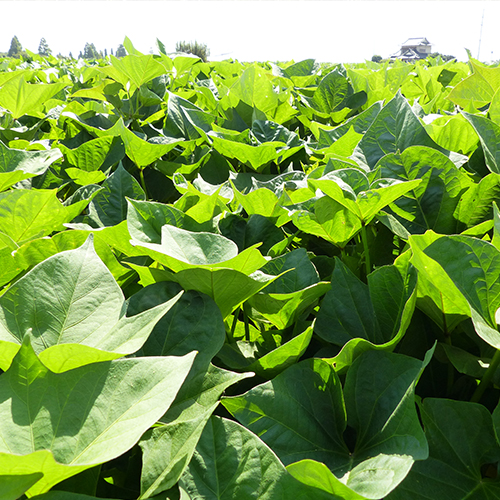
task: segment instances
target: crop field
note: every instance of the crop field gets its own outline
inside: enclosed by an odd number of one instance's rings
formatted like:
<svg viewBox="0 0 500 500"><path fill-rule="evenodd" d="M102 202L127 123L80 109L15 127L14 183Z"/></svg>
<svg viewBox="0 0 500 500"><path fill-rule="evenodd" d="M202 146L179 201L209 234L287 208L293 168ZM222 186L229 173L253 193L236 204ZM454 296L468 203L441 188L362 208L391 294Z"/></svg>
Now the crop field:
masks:
<svg viewBox="0 0 500 500"><path fill-rule="evenodd" d="M433 58L412 63L317 64L313 59L289 63L207 62L188 54L167 54L160 41L157 54L141 54L126 37L126 56L83 61L30 54L22 58L0 58L0 499L91 500L95 498L177 500L473 500L500 499L500 330L500 68L471 59L467 63Z"/></svg>

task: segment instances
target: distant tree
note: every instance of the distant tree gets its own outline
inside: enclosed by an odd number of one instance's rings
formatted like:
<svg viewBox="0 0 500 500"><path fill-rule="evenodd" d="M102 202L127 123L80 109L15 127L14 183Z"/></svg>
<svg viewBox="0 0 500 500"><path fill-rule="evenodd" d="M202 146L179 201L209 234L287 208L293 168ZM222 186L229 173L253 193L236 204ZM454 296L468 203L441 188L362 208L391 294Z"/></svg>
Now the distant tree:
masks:
<svg viewBox="0 0 500 500"><path fill-rule="evenodd" d="M10 57L15 57L19 58L22 54L22 46L17 37L18 36L14 36L11 41L11 45L7 55Z"/></svg>
<svg viewBox="0 0 500 500"><path fill-rule="evenodd" d="M110 54L113 55L113 50L111 47L110 52Z"/></svg>
<svg viewBox="0 0 500 500"><path fill-rule="evenodd" d="M38 54L42 56L47 56L51 55L52 51L49 47L47 42L46 42L45 38L41 38L40 43L38 49Z"/></svg>
<svg viewBox="0 0 500 500"><path fill-rule="evenodd" d="M428 55L428 57L436 58L440 56L443 61L446 62L451 60L456 59L456 57L451 55L447 55L441 54L438 52L433 52Z"/></svg>
<svg viewBox="0 0 500 500"><path fill-rule="evenodd" d="M123 45L121 44L120 44L117 49L116 53L116 57L124 57L128 54L127 53Z"/></svg>
<svg viewBox="0 0 500 500"><path fill-rule="evenodd" d="M69 58L72 59L73 59L73 56L71 50L69 53Z"/></svg>
<svg viewBox="0 0 500 500"><path fill-rule="evenodd" d="M104 52L104 56L107 57L108 53L107 54L107 50L105 47Z"/></svg>
<svg viewBox="0 0 500 500"><path fill-rule="evenodd" d="M80 59L84 58L83 57L81 50L78 57L80 58L78 59Z"/></svg>
<svg viewBox="0 0 500 500"><path fill-rule="evenodd" d="M176 47L176 52L181 52L195 55L201 58L203 62L206 62L210 54L210 50L208 49L206 44L202 44L197 42L198 41L193 42L189 42L181 41L182 42L177 42Z"/></svg>
<svg viewBox="0 0 500 500"><path fill-rule="evenodd" d="M86 59L95 59L99 58L99 54L96 49L93 43L90 44L86 42L83 53L83 58Z"/></svg>
<svg viewBox="0 0 500 500"><path fill-rule="evenodd" d="M379 63L383 60L382 56L378 55L373 55L371 61L374 62Z"/></svg>

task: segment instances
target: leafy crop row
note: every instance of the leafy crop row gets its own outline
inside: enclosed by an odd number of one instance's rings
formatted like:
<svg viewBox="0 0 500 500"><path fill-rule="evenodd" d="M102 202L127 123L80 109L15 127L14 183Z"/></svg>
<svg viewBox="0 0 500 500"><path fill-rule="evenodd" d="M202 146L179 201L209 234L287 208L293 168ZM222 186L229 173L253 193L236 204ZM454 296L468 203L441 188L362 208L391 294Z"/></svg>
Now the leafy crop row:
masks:
<svg viewBox="0 0 500 500"><path fill-rule="evenodd" d="M32 56L32 60L0 59L0 499L81 500L92 498L179 500L475 499L500 498L500 408L498 404L500 379L500 211L500 68L488 67L471 58L467 64L437 59L408 63L320 65L313 60L278 65L270 63L206 62L185 54L168 54L158 41L159 55L143 55L125 38L126 56L87 63Z"/></svg>

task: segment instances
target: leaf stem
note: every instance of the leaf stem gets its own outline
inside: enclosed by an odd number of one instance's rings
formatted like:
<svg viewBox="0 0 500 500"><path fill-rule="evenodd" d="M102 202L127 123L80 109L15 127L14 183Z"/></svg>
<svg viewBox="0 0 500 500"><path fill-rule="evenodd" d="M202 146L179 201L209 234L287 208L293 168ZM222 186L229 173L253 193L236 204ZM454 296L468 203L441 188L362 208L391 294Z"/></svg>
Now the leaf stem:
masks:
<svg viewBox="0 0 500 500"><path fill-rule="evenodd" d="M144 174L144 170L143 168L139 168L140 172L140 177L141 185L145 194L146 198L146 201L149 201L149 198L145 181Z"/></svg>
<svg viewBox="0 0 500 500"><path fill-rule="evenodd" d="M250 335L249 320L244 307L243 310L244 319L245 335L245 339L248 343L250 340Z"/></svg>
<svg viewBox="0 0 500 500"><path fill-rule="evenodd" d="M230 332L227 336L228 338L228 342L233 344L234 340L234 333L236 329L239 314L241 307L240 305L234 312L233 314L234 314L233 320Z"/></svg>
<svg viewBox="0 0 500 500"><path fill-rule="evenodd" d="M443 333L445 338L445 342L450 346L452 346L451 336L448 330L445 311L444 310L444 302L442 293L440 291L441 307L442 316L443 324ZM449 361L447 371L447 395L449 396L452 391L454 383L454 367L450 360Z"/></svg>
<svg viewBox="0 0 500 500"><path fill-rule="evenodd" d="M368 241L366 229L366 227L363 222L362 224L361 231L361 238L363 246L364 252L365 267L366 271L366 276L368 276L371 272L371 263L368 245Z"/></svg>
<svg viewBox="0 0 500 500"><path fill-rule="evenodd" d="M492 379L494 374L496 370L500 364L500 350L496 350L496 351L491 361L489 366L471 398L471 402L479 402L487 387Z"/></svg>
<svg viewBox="0 0 500 500"><path fill-rule="evenodd" d="M136 91L136 99L135 106L134 115L138 115L138 112L141 106L139 106L139 87Z"/></svg>

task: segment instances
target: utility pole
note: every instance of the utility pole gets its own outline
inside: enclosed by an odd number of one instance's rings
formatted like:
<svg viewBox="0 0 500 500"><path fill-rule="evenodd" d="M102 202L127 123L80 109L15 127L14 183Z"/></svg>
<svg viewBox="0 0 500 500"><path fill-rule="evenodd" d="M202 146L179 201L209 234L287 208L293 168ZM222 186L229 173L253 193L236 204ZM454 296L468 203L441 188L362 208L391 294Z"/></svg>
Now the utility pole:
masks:
<svg viewBox="0 0 500 500"><path fill-rule="evenodd" d="M480 51L481 43L482 33L484 17L484 9L483 9L481 25L480 32L479 42L478 47L478 52L477 59L479 60L480 55Z"/></svg>

